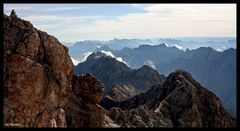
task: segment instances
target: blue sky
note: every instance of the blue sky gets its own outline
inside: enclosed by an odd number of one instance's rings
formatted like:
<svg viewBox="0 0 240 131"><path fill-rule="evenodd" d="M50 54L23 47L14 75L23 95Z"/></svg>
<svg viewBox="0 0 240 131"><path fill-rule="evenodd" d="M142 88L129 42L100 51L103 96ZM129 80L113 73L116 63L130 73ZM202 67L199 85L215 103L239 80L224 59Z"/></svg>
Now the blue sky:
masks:
<svg viewBox="0 0 240 131"><path fill-rule="evenodd" d="M236 4L4 4L4 13L9 15L12 9L16 11L18 16L33 23L34 26L39 29L47 32L56 37L63 42L71 42L83 40L108 40L116 38L136 38L140 39L151 38L195 37L202 37L206 36L211 37L219 37L223 36L232 37L236 37Z"/></svg>

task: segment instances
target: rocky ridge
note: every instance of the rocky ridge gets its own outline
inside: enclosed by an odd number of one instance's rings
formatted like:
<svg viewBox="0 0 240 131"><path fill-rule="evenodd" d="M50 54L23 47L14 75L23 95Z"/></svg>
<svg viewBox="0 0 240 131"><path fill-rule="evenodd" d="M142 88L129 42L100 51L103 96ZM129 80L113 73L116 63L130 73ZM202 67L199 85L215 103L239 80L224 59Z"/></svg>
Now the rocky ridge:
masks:
<svg viewBox="0 0 240 131"><path fill-rule="evenodd" d="M108 94L107 96L112 98L109 99L113 99L117 102L120 102L132 97L138 94L139 94L138 90L132 86L128 86L122 85L124 86L114 85L112 89L106 94Z"/></svg>
<svg viewBox="0 0 240 131"><path fill-rule="evenodd" d="M166 80L162 85L155 86L151 88L148 92L137 95L131 98L121 102L117 102L111 99L103 98L102 106L108 109L108 115L110 119L122 127L236 127L235 119L228 114L219 98L214 94L203 87L191 77L191 75L185 71L177 70L169 75ZM112 104L108 105L105 105L106 101Z"/></svg>

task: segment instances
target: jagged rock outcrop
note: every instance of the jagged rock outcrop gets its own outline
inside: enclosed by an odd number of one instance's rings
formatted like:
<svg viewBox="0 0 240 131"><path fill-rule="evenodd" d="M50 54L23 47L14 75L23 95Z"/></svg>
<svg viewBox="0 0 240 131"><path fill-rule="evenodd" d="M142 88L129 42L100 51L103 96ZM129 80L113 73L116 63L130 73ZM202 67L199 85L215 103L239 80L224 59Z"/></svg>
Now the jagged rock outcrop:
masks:
<svg viewBox="0 0 240 131"><path fill-rule="evenodd" d="M104 89L104 87L102 83L90 74L87 74L83 76L79 76L73 75L72 83L73 87L72 86L72 91L69 95L70 97L67 105L66 110L67 125L70 127L102 127L104 121L105 113L106 115L106 110L97 104L101 100Z"/></svg>
<svg viewBox="0 0 240 131"><path fill-rule="evenodd" d="M125 86L114 85L112 89L107 93L109 97L111 97L112 100L113 98L116 102L120 102L132 97L138 94L139 94L138 90L132 86L128 85L130 86L127 86L123 85Z"/></svg>
<svg viewBox="0 0 240 131"><path fill-rule="evenodd" d="M119 102L121 102L138 95L139 93L139 91L135 88L134 87L129 85L130 86L124 86L126 85L121 86L117 85L114 85L112 89L108 92L107 91L107 95L102 98L100 102L100 105L103 105L106 110L107 108L107 110L111 108L112 107L118 106Z"/></svg>
<svg viewBox="0 0 240 131"><path fill-rule="evenodd" d="M128 110L122 110L121 108L115 107L112 108L108 111L107 116L114 122L121 127L166 127L173 127L171 119L170 119L165 116L160 112L155 112L151 110L147 109L149 108L144 105L142 105L137 108L135 108Z"/></svg>
<svg viewBox="0 0 240 131"><path fill-rule="evenodd" d="M220 99L214 94L202 86L192 78L190 74L184 71L177 71L170 74L168 78L165 83L164 88L168 87L168 91L171 93L156 107L155 106L155 111L161 111L165 116L169 116L172 120L174 126L187 127L235 127L236 125L235 121L226 110L223 105Z"/></svg>
<svg viewBox="0 0 240 131"><path fill-rule="evenodd" d="M190 74L184 71L179 70L170 74L162 85L152 87L149 91L133 97L122 102L117 102L113 101L112 108L108 105L106 109L108 109L108 116L115 122L119 125L125 127L125 123L131 123L126 126L133 127L236 127L235 119L229 115L219 98L214 94L203 87L192 78ZM137 124L135 119L130 118L132 110L133 111L137 112L141 109L141 113L132 113L138 118ZM122 122L121 119L123 118L117 118L121 115L122 116L127 116L126 121L128 122ZM108 99L109 103L113 100ZM157 122L161 122L157 124L153 124ZM105 106L103 103L102 105L104 108Z"/></svg>
<svg viewBox="0 0 240 131"><path fill-rule="evenodd" d="M108 115L105 115L104 126L102 127L107 128L120 128L120 125L116 124L112 119L110 119Z"/></svg>
<svg viewBox="0 0 240 131"><path fill-rule="evenodd" d="M104 110L97 104L100 100L104 88L101 82L100 82L90 75L86 75L81 77L73 76L73 64L68 53L68 49L64 46L54 37L42 31L38 30L29 22L21 19L14 15L8 16L4 15L3 25L4 35L4 64L3 73L4 85L3 89L4 93L3 109L4 113L4 126L7 127L79 127L83 126L96 127L101 127L104 120ZM96 113L99 117L95 117L92 113ZM80 98L85 100L84 102L80 100ZM65 118L71 118L70 120Z"/></svg>

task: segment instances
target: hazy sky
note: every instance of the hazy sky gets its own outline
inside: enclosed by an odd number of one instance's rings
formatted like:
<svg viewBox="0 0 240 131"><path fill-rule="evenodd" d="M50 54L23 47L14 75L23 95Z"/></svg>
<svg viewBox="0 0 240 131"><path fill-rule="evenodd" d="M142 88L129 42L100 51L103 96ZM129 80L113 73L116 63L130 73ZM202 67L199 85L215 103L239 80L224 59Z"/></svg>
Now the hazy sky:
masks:
<svg viewBox="0 0 240 131"><path fill-rule="evenodd" d="M117 38L136 38L143 39L147 38L186 37L200 37L204 36L215 37L223 36L236 37L236 4L4 4L4 14L5 12L8 16L13 8L16 11L18 16L33 23L34 26L39 29L47 32L56 37L63 42L71 42L83 40L107 40Z"/></svg>

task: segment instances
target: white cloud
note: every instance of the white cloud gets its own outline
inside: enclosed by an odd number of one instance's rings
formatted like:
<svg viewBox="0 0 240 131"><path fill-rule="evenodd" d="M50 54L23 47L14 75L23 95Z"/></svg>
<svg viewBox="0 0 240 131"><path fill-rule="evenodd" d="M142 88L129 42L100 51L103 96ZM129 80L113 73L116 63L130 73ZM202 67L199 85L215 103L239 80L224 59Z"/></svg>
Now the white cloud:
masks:
<svg viewBox="0 0 240 131"><path fill-rule="evenodd" d="M53 8L49 8L44 10L40 10L44 12L55 11L63 11L76 10L83 9L80 7L62 7L56 8L57 7Z"/></svg>
<svg viewBox="0 0 240 131"><path fill-rule="evenodd" d="M83 52L83 56L79 63L85 62L89 55L93 53L92 52L88 51L84 53Z"/></svg>
<svg viewBox="0 0 240 131"><path fill-rule="evenodd" d="M134 4L129 4L129 5L134 7L141 8L141 9L152 5L150 4L138 4L132 3Z"/></svg>
<svg viewBox="0 0 240 131"><path fill-rule="evenodd" d="M114 18L115 19L109 19L109 17L95 16L59 16L44 14L46 15L37 14L34 16L24 16L23 18L32 22L33 20L33 24L41 27L41 29L52 34L62 41L76 41L89 39L90 40L107 40L115 38L139 38L143 39L147 38L172 37L185 37L190 36L194 37L205 36L231 36L236 37L236 4L143 4L129 4L135 7L143 9L147 12L136 13L132 13ZM54 10L66 10L67 11L71 9L67 7L59 7ZM19 6L15 5L16 8L20 8ZM28 10L34 10L29 7ZM35 6L34 6L36 8L40 8ZM78 7L73 7L73 9ZM53 10L55 9L48 9Z"/></svg>
<svg viewBox="0 0 240 131"><path fill-rule="evenodd" d="M139 7L139 4L130 4L130 5L135 7Z"/></svg>
<svg viewBox="0 0 240 131"><path fill-rule="evenodd" d="M175 44L173 45L180 50L183 50L183 46Z"/></svg>
<svg viewBox="0 0 240 131"><path fill-rule="evenodd" d="M167 43L163 43L163 45L166 45L164 46L169 47L169 44Z"/></svg>
<svg viewBox="0 0 240 131"><path fill-rule="evenodd" d="M80 61L72 57L70 57L72 61L75 66L79 63L80 63Z"/></svg>
<svg viewBox="0 0 240 131"><path fill-rule="evenodd" d="M113 52L103 50L99 51L107 55L108 56L109 56L116 59L118 61L123 63L127 65L127 63L120 57L116 57L116 56L111 53Z"/></svg>
<svg viewBox="0 0 240 131"><path fill-rule="evenodd" d="M99 51L107 55L108 56L113 57L111 58L115 58L115 56L111 53L113 52L103 50Z"/></svg>
<svg viewBox="0 0 240 131"><path fill-rule="evenodd" d="M48 20L46 21L48 22L52 22L52 21L64 23L66 22L68 23L72 22L76 23L79 22L92 20L101 19L104 17L100 16L63 16L47 15L33 15L35 16L30 16L22 17L25 19L31 21L35 21L39 22Z"/></svg>
<svg viewBox="0 0 240 131"><path fill-rule="evenodd" d="M10 12L13 8L14 9L18 12L19 11L31 11L44 12L51 13L49 12L64 11L69 11L74 10L85 9L82 7L78 7L73 5L67 4L4 4L4 10L8 11L10 14L9 10Z"/></svg>
<svg viewBox="0 0 240 131"><path fill-rule="evenodd" d="M184 50L183 46L176 44L172 45L174 44L168 43L163 43L163 45L165 45L167 47L175 47L179 49L180 50Z"/></svg>
<svg viewBox="0 0 240 131"><path fill-rule="evenodd" d="M222 47L217 49L218 52L222 52L227 49L226 46L222 46Z"/></svg>
<svg viewBox="0 0 240 131"><path fill-rule="evenodd" d="M149 66L154 69L156 69L156 67L153 61L149 60L148 60L144 62L144 64Z"/></svg>
<svg viewBox="0 0 240 131"><path fill-rule="evenodd" d="M219 48L219 49L216 50L219 52L223 52L223 50Z"/></svg>
<svg viewBox="0 0 240 131"><path fill-rule="evenodd" d="M97 34L87 37L87 39L92 39L92 37L96 37L98 39L126 38L142 38L165 37L174 37L197 36L234 36L236 33L236 9L235 5L226 5L226 7L223 5L207 5L204 7L206 5L176 5L171 8L171 5L159 4L146 7L147 12L143 13L134 13L119 17L114 20L107 20L105 19L97 20L95 25L90 27L84 28L75 28L77 33L77 29L84 32L94 32Z"/></svg>
<svg viewBox="0 0 240 131"><path fill-rule="evenodd" d="M34 5L26 4L4 4L4 11L11 13L9 12L13 9L15 9L15 11L19 11L17 10L22 11L32 11L34 9L38 9L36 8L40 6L38 5L36 5L32 4Z"/></svg>

